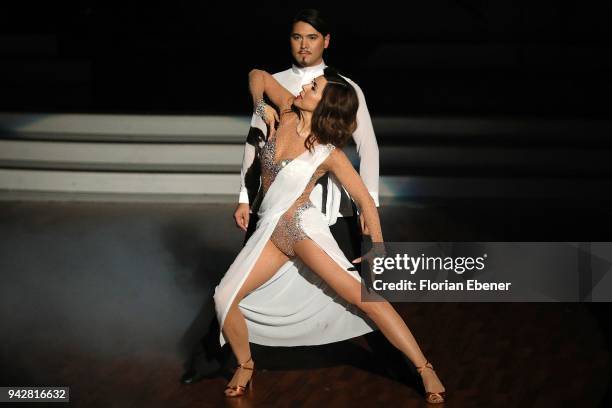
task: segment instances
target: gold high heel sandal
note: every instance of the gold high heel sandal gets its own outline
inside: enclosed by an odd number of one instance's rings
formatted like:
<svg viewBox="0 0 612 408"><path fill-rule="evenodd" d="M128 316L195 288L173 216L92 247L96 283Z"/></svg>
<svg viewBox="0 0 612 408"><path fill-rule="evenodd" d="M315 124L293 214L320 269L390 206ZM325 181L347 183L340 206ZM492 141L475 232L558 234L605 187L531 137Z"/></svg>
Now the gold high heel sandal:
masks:
<svg viewBox="0 0 612 408"><path fill-rule="evenodd" d="M254 363L252 367L247 367L243 365L247 363L252 360L251 356L248 360L243 363L239 364L236 368L237 369L241 368L249 370L253 370L253 373L251 377L244 386L240 385L231 386L227 385L225 389L224 393L226 397L236 397L244 395L246 393L246 389L252 390L253 385L254 367ZM227 391L228 389L232 390L236 392L235 394L228 394Z"/></svg>
<svg viewBox="0 0 612 408"><path fill-rule="evenodd" d="M429 392L425 391L425 398L427 402L432 404L441 403L445 402L446 398L446 391L438 392ZM422 377L422 371L426 368L428 368L435 372L431 363L427 362L422 367L416 367L416 369ZM423 385L424 387L424 380Z"/></svg>

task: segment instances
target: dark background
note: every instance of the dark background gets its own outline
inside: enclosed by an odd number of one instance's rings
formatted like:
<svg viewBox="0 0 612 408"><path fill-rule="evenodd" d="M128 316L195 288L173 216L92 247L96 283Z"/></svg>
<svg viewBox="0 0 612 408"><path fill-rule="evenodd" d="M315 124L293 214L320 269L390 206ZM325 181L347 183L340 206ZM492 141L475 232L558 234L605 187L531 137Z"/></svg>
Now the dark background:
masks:
<svg viewBox="0 0 612 408"><path fill-rule="evenodd" d="M375 129L381 150L381 175L500 178L500 192L508 176L546 182L555 177L565 194L546 201L523 196L518 200L445 197L441 207L430 204L420 208L382 206L382 222L401 231L394 238L421 240L612 241L611 187L586 196L571 189L596 180L612 184L610 128L611 8L609 3L541 1L431 0L401 4L392 1L303 3L172 1L164 2L71 1L0 4L0 111L248 115L251 111L246 74L255 66L275 73L291 66L288 36L292 16L304 6L324 9L332 28L332 43L324 58L362 86L372 117L435 117L425 128ZM177 334L193 320L189 315L200 306L203 292L210 291L222 272L237 251L242 237L229 218L234 204L211 210L197 205L190 209L140 208L35 204L8 204L1 213L4 288L5 338L0 355L6 368L0 372L5 383L40 384L57 380L57 373L87 383L86 391L147 390L143 385L178 384L182 361L170 361L163 370L150 368L177 350L184 360L206 326L196 319L176 347ZM514 325L498 324L516 336L501 348L491 342L488 327L482 336L501 362L496 367L519 366L507 376L540 386L528 376L541 372L586 378L584 388L589 391L595 363L607 364L596 352L588 359L574 351L598 351L586 341L604 339L606 357L611 350L610 303L554 304L546 314L514 314ZM143 370L127 371L115 362L142 350ZM462 316L471 321L500 322L485 315L498 306L483 305ZM437 116L475 118L460 129L438 125ZM461 382L475 387L474 396L483 392L479 384L473 385L472 373L488 376L476 363ZM584 332L576 322L586 321L575 309L594 317L593 331ZM480 118L507 115L507 122L481 127ZM38 316L75 316L65 327ZM446 323L432 322L429 308L423 318L434 334ZM578 122L540 123L545 118L578 118ZM109 356L109 371L90 372ZM406 161L401 151L425 152ZM477 349L475 337L457 337ZM492 159L480 150L486 147L497 149ZM144 370L160 377L157 382L141 375ZM111 331L108 324L119 313L124 313ZM520 386L530 398L540 392ZM40 275L59 286L41 285ZM531 338L523 329L542 328ZM528 148L531 155L523 158L517 148ZM228 249L219 250L219 235ZM484 389L483 400L496 390ZM524 363L512 353L529 357ZM568 340L566 349L556 335ZM100 389L99 378L110 381ZM143 380L133 387L128 379ZM219 265L208 266L209 257ZM190 395L177 388L176 395ZM456 315L445 313L447 321Z"/></svg>
<svg viewBox="0 0 612 408"><path fill-rule="evenodd" d="M400 7L397 2L316 2L302 3L174 1L170 2L119 1L87 1L73 2L23 3L0 6L0 86L2 93L0 109L90 112L210 113L249 113L247 73L254 66L274 72L290 67L288 24L297 10L309 6L324 10L332 27L332 42L324 57L327 64L337 67L363 87L372 115L456 114L467 115L506 114L560 116L608 116L610 109L606 99L610 92L610 4L600 3L541 1L499 1L471 0L404 2Z"/></svg>

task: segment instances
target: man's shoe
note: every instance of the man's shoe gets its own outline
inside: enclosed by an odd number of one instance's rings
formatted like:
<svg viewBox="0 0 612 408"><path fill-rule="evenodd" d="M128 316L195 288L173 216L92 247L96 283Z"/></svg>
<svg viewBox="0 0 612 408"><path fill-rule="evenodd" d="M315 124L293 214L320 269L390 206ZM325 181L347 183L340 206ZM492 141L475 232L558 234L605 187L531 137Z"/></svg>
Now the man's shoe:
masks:
<svg viewBox="0 0 612 408"><path fill-rule="evenodd" d="M219 369L213 372L207 373L201 373L193 369L189 369L181 378L181 383L186 384L193 384L207 378L214 378L219 375Z"/></svg>
<svg viewBox="0 0 612 408"><path fill-rule="evenodd" d="M220 362L213 360L204 367L200 367L199 371L193 367L189 368L182 376L180 382L184 384L193 384L198 382L206 378L213 378L219 375L221 367Z"/></svg>
<svg viewBox="0 0 612 408"><path fill-rule="evenodd" d="M185 372L180 381L183 384L193 384L202 380L204 377L201 375L195 370L191 368L189 370Z"/></svg>

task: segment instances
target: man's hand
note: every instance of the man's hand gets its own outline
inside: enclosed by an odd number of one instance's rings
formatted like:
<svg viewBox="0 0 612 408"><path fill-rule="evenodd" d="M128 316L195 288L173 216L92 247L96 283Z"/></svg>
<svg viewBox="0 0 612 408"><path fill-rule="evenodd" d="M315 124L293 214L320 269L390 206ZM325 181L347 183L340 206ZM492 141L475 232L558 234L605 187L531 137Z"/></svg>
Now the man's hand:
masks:
<svg viewBox="0 0 612 408"><path fill-rule="evenodd" d="M369 236L370 234L369 230L365 222L365 219L362 212L361 214L360 212L359 217L360 224L361 230L363 235L365 235Z"/></svg>
<svg viewBox="0 0 612 408"><path fill-rule="evenodd" d="M239 203L235 210L234 217L235 222L238 228L239 228L246 232L249 224L250 213L249 212L249 203Z"/></svg>

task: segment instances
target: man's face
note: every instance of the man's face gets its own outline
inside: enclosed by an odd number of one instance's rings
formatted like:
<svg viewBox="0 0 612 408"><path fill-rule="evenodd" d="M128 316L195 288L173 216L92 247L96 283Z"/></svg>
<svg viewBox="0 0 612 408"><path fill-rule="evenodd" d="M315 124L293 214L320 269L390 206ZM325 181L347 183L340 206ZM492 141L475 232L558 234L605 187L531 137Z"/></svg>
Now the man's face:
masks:
<svg viewBox="0 0 612 408"><path fill-rule="evenodd" d="M290 37L291 49L292 55L297 64L303 67L307 67L317 65L321 63L324 50L329 46L330 34L324 36L308 23L300 21L294 24Z"/></svg>

